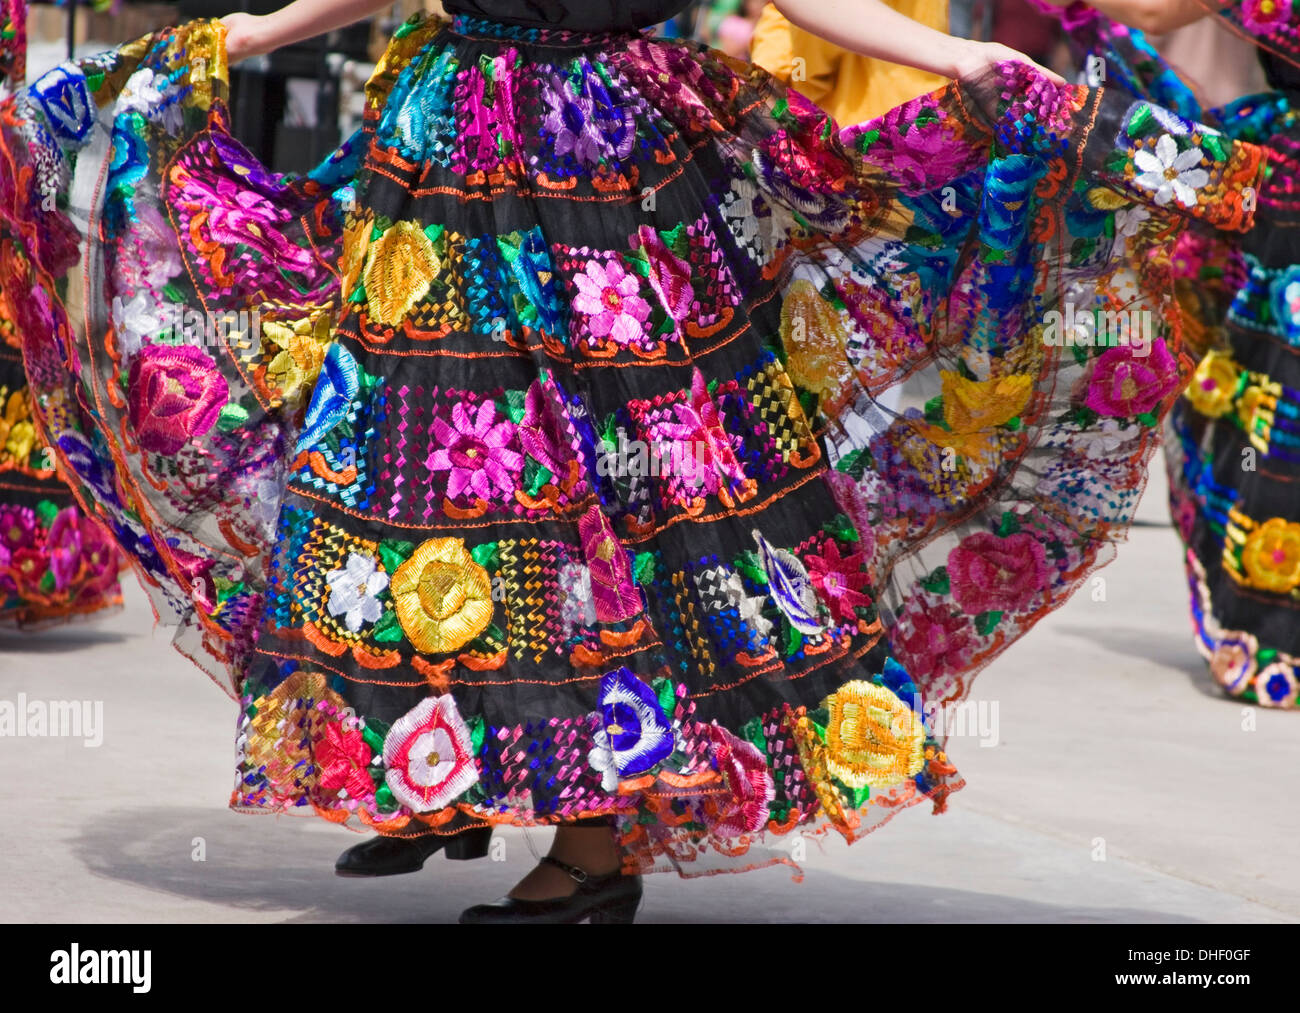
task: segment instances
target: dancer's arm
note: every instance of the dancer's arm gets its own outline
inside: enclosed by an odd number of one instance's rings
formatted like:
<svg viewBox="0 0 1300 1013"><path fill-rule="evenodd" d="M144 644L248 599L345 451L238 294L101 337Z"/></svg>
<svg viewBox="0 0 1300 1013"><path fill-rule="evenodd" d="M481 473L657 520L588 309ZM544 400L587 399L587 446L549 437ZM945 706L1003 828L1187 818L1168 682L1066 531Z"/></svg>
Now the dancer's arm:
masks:
<svg viewBox="0 0 1300 1013"><path fill-rule="evenodd" d="M871 57L916 68L950 78L970 76L1000 62L1011 60L1033 66L1058 84L1064 80L1051 71L1036 64L1026 56L1006 46L957 38L920 24L888 6L880 0L772 0L790 22L841 47Z"/></svg>
<svg viewBox="0 0 1300 1013"><path fill-rule="evenodd" d="M1088 6L1093 7L1112 20L1149 34L1160 35L1195 22L1211 14L1210 6L1203 0L1087 0ZM1053 6L1069 7L1073 0L1045 0Z"/></svg>
<svg viewBox="0 0 1300 1013"><path fill-rule="evenodd" d="M268 52L352 24L390 6L393 0L298 0L270 14L261 16L242 13L230 14L221 20L227 29L227 50L230 63Z"/></svg>

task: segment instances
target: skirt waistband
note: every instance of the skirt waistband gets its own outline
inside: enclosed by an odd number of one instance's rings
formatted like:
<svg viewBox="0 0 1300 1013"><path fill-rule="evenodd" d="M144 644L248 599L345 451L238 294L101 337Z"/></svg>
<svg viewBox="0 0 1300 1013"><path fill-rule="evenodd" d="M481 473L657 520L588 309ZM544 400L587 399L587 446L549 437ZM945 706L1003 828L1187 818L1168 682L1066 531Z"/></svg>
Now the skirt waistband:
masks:
<svg viewBox="0 0 1300 1013"><path fill-rule="evenodd" d="M630 37L641 33L625 29L613 30L605 32L578 32L561 29L520 26L464 15L456 15L451 20L450 30L455 34L470 38L478 38L548 46L571 46L578 47L604 43L612 39Z"/></svg>

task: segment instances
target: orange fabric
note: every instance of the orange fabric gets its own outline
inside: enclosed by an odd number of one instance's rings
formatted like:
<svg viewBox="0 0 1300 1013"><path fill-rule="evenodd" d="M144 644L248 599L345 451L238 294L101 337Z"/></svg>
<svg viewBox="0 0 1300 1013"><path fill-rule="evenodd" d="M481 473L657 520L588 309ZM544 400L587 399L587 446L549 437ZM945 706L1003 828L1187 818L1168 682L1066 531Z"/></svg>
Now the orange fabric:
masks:
<svg viewBox="0 0 1300 1013"><path fill-rule="evenodd" d="M769 3L763 10L754 33L750 59L827 111L841 127L856 124L879 116L895 106L944 86L948 82L941 76L859 55L842 49L792 24ZM886 0L889 6L924 25L946 32L948 27L947 0Z"/></svg>

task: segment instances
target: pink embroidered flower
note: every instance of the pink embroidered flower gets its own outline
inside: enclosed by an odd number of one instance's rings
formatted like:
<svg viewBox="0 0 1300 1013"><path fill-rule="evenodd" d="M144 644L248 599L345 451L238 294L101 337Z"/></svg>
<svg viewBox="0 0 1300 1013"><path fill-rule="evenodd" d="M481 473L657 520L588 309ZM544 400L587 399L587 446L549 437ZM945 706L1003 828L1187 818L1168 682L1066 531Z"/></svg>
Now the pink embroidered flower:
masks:
<svg viewBox="0 0 1300 1013"><path fill-rule="evenodd" d="M1266 35L1285 25L1290 17L1292 8L1292 0L1243 0L1241 7L1242 24L1250 32Z"/></svg>
<svg viewBox="0 0 1300 1013"><path fill-rule="evenodd" d="M82 558L86 566L83 593L97 595L107 590L116 582L122 561L119 550L108 531L99 522L81 515L79 522Z"/></svg>
<svg viewBox="0 0 1300 1013"><path fill-rule="evenodd" d="M922 193L964 176L979 160L978 148L963 138L960 131L942 120L933 96L926 95L912 100L891 110L878 119L845 130L842 135L845 146L862 149L867 160L887 171L901 182L904 192L910 194Z"/></svg>
<svg viewBox="0 0 1300 1013"><path fill-rule="evenodd" d="M761 831L767 823L770 803L774 798L774 782L763 753L751 743L740 739L716 724L709 724L705 729L712 743L712 755L719 771L724 775L732 797L726 816L711 829L725 838Z"/></svg>
<svg viewBox="0 0 1300 1013"><path fill-rule="evenodd" d="M746 476L723 425L723 418L700 371L697 367L693 370L690 403L678 401L672 404L674 420L656 422L651 426L652 436L667 442L668 474L680 478L690 490L711 495L717 492L724 477L733 488L746 483Z"/></svg>
<svg viewBox="0 0 1300 1013"><path fill-rule="evenodd" d="M10 594L16 590L16 586L8 571L12 561L11 551L0 542L0 603L5 595Z"/></svg>
<svg viewBox="0 0 1300 1013"><path fill-rule="evenodd" d="M825 480L830 488L837 504L848 517L859 536L859 548L868 560L874 559L876 544L874 529L870 522L865 498L856 481L849 475L844 472L832 469L825 473Z"/></svg>
<svg viewBox="0 0 1300 1013"><path fill-rule="evenodd" d="M1086 397L1086 405L1103 416L1132 417L1153 411L1179 384L1177 362L1161 338L1151 343L1147 356L1136 356L1131 346L1121 346L1108 349L1096 360Z"/></svg>
<svg viewBox="0 0 1300 1013"><path fill-rule="evenodd" d="M365 799L374 794L374 783L366 768L370 765L373 753L359 728L346 732L338 721L330 721L324 728L324 738L315 744L314 756L319 769L319 787L332 791L346 791L348 798Z"/></svg>
<svg viewBox="0 0 1300 1013"><path fill-rule="evenodd" d="M666 313L678 324L687 319L694 301L694 295L690 265L670 250L658 232L648 226L641 226L631 238L631 245L648 261L650 283Z"/></svg>
<svg viewBox="0 0 1300 1013"><path fill-rule="evenodd" d="M450 424L440 416L435 418L432 429L434 438L441 446L427 457L426 466L433 472L447 472L447 496L453 500L467 494L484 499L509 499L517 487L524 462L523 456L509 446L515 434L515 425L508 420L498 420L496 403L486 399L476 406L460 401L452 407Z"/></svg>
<svg viewBox="0 0 1300 1013"><path fill-rule="evenodd" d="M563 477L564 470L561 462L569 457L563 450L568 441L563 425L563 410L555 394L553 382L537 379L530 385L526 394L524 415L518 426L518 438L521 449L549 471L557 479Z"/></svg>
<svg viewBox="0 0 1300 1013"><path fill-rule="evenodd" d="M1044 547L1033 535L1023 531L1004 537L989 532L979 532L968 536L948 554L947 569L953 598L962 609L973 616L988 611L1017 611L1028 607L1046 586L1049 574Z"/></svg>
<svg viewBox="0 0 1300 1013"><path fill-rule="evenodd" d="M579 533L586 561L591 574L591 586L598 621L604 623L621 621L635 617L642 609L641 595L633 579L629 557L599 505L594 505L579 519Z"/></svg>
<svg viewBox="0 0 1300 1013"><path fill-rule="evenodd" d="M916 608L909 610L892 644L900 661L918 684L925 688L925 684L945 675L962 671L969 663L974 647L974 639L970 619L944 604L922 607L919 603Z"/></svg>
<svg viewBox="0 0 1300 1013"><path fill-rule="evenodd" d="M584 272L577 274L574 279L578 292L572 301L574 309L588 316L588 324L592 337L600 339L608 338L623 346L651 344L646 333L646 324L650 317L651 307L639 294L639 283L636 277L628 273L619 261L613 260L603 264L594 260L588 263Z"/></svg>
<svg viewBox="0 0 1300 1013"><path fill-rule="evenodd" d="M76 507L70 506L59 512L52 523L46 542L46 550L51 560L51 571L54 576L56 590L65 591L76 577L81 563L82 546L79 525L79 512Z"/></svg>
<svg viewBox="0 0 1300 1013"><path fill-rule="evenodd" d="M0 507L0 544L12 550L16 550L33 546L36 540L37 524L35 514L30 508L12 505Z"/></svg>
<svg viewBox="0 0 1300 1013"><path fill-rule="evenodd" d="M828 539L822 555L808 555L804 561L808 568L809 575L821 598L829 607L833 615L842 622L855 622L857 618L854 607L870 607L873 599L863 590L870 588L869 576L862 569L866 561L865 553L861 552L842 557L837 544L833 539Z"/></svg>
<svg viewBox="0 0 1300 1013"><path fill-rule="evenodd" d="M153 344L143 347L132 362L128 379L129 420L141 448L147 451L171 455L210 430L228 401L229 389L214 360L200 348L190 345Z"/></svg>
<svg viewBox="0 0 1300 1013"><path fill-rule="evenodd" d="M384 742L383 755L387 769L386 784L396 800L414 812L421 813L442 809L478 781L478 772L473 758L470 734L451 695L426 698L393 724Z"/></svg>

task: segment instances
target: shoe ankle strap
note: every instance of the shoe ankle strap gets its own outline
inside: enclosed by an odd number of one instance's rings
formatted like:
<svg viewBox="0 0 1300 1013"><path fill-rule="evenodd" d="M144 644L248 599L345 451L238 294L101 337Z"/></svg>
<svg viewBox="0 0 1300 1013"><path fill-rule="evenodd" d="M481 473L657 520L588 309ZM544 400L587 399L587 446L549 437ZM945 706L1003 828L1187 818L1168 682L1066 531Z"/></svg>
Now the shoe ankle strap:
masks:
<svg viewBox="0 0 1300 1013"><path fill-rule="evenodd" d="M579 884L585 883L589 879L589 874L584 870L578 867L562 861L551 856L547 855L542 857L540 861L558 868L570 876L573 880Z"/></svg>

